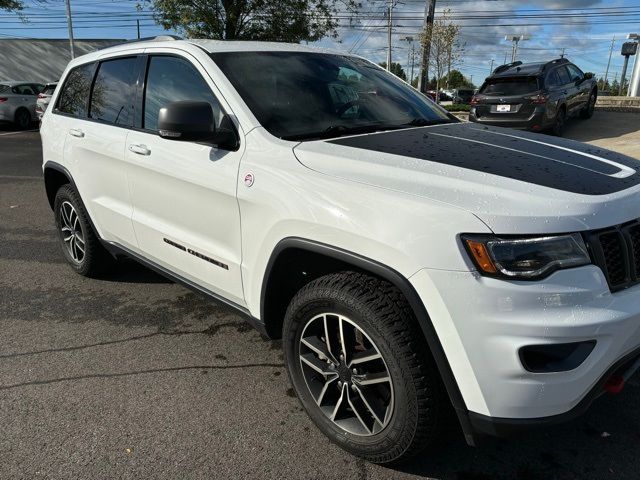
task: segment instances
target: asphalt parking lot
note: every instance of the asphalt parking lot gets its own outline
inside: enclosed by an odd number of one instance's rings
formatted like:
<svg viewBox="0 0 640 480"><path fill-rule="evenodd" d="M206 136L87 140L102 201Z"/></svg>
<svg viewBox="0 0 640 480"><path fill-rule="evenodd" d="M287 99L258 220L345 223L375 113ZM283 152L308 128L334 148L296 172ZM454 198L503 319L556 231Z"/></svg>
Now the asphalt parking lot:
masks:
<svg viewBox="0 0 640 480"><path fill-rule="evenodd" d="M301 409L288 384L279 343L264 339L227 308L204 299L135 264L125 261L115 273L99 280L80 277L66 266L55 237L53 218L44 193L41 171L40 140L37 132L0 132L0 479L213 478L312 478L335 479L427 478L465 480L512 479L637 479L640 468L640 382L637 375L620 396L601 398L584 417L568 425L507 440L488 439L480 448L468 448L454 427L438 444L410 463L391 469L368 464L343 452L323 438ZM590 126L594 138L611 125L607 115L597 113ZM635 122L635 133L628 128L629 142L640 142L638 116L629 113L620 124ZM640 147L634 151L640 160Z"/></svg>

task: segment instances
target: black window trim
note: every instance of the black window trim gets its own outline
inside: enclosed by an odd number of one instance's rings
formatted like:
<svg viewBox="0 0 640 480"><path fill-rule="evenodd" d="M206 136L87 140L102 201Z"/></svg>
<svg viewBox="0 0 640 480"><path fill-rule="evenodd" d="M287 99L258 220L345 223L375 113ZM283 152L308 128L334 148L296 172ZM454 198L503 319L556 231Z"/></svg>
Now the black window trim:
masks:
<svg viewBox="0 0 640 480"><path fill-rule="evenodd" d="M183 55L171 52L145 53L138 53L122 52L122 54L107 57L84 63L73 67L61 81L62 85L58 94L52 113L61 116L115 127L158 136L158 132L142 128L142 123L144 116L144 97L146 89L146 81L151 57L165 56L178 58L186 61L192 65L201 76L209 88L208 82L190 59ZM136 82L134 89L132 102L134 106L134 117L132 126L118 125L88 117L91 98L100 63L121 58L131 58L138 57ZM66 83L70 74L77 69L88 65L92 66L90 90L81 116L72 115L58 110L58 104ZM234 121L234 116L229 114L227 110L214 91L210 89L213 97L219 102L221 110L229 119L238 140L237 148L229 150L213 145L217 149L225 151L239 151L242 145L242 138Z"/></svg>
<svg viewBox="0 0 640 480"><path fill-rule="evenodd" d="M138 82L136 92L136 113L134 126L130 129L140 133L145 133L158 136L158 131L144 128L142 127L144 118L144 106L149 68L152 57L169 57L181 59L189 63L201 77L209 89L213 97L217 101L224 116L228 117L238 140L237 148L232 150L221 148L216 145L215 148L226 151L238 151L242 144L242 139L235 124L232 120L233 116L228 113L226 108L220 100L218 95L210 88L209 84L193 62L185 56L171 52L159 52L157 53L145 53L140 55L141 59L138 74Z"/></svg>
<svg viewBox="0 0 640 480"><path fill-rule="evenodd" d="M52 113L58 115L70 118L86 120L90 120L87 116L88 114L89 102L97 68L98 61L93 61L78 65L72 68L65 77L57 97ZM79 116L60 111L58 107L68 79L72 72L80 68L88 66L89 64L92 68L91 77L91 83L88 97L85 102L83 111L81 116Z"/></svg>
<svg viewBox="0 0 640 480"><path fill-rule="evenodd" d="M90 121L101 124L130 130L135 124L135 115L137 104L137 83L139 79L140 61L140 54L130 54L126 54L104 58L97 60L91 84L89 98L86 106L85 117L84 119ZM117 60L126 59L129 58L137 59L135 68L138 70L136 77L136 84L135 82L129 99L134 107L133 117L134 116L132 125L120 125L107 121L94 118L89 116L94 87L101 65L107 62Z"/></svg>

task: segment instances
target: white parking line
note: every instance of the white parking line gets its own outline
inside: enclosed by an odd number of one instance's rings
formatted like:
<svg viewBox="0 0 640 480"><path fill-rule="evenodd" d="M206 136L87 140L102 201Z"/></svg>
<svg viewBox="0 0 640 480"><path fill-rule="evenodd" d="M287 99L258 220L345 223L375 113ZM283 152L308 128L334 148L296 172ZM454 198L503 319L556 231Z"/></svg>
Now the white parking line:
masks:
<svg viewBox="0 0 640 480"><path fill-rule="evenodd" d="M0 136L5 136L18 134L23 133L36 132L39 130L35 129L31 129L33 130L26 130L22 131L10 132L0 133Z"/></svg>

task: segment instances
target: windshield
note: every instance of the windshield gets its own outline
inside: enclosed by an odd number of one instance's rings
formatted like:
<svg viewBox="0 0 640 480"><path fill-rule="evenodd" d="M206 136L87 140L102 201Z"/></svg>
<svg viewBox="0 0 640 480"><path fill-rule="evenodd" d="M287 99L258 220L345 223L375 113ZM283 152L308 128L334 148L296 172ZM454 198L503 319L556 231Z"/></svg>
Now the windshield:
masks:
<svg viewBox="0 0 640 480"><path fill-rule="evenodd" d="M392 75L365 60L347 56L319 53L297 52L221 52L210 55L236 89L261 124L273 135L287 140L306 140L420 125L455 122L448 114L422 95Z"/></svg>
<svg viewBox="0 0 640 480"><path fill-rule="evenodd" d="M511 78L501 78L491 79L486 82L481 89L479 93L487 95L499 95L512 96L528 94L539 90L537 79L534 77L513 77Z"/></svg>

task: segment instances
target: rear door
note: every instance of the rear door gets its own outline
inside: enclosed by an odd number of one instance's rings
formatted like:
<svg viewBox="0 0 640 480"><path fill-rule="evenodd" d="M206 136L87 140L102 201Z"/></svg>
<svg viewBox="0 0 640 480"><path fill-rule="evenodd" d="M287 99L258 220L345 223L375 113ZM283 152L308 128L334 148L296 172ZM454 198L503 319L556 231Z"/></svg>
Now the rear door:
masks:
<svg viewBox="0 0 640 480"><path fill-rule="evenodd" d="M210 144L161 138L158 134L158 115L160 108L172 102L187 100L210 102L219 126L228 107L221 104L222 99L207 72L196 60L187 54L177 53L150 55L147 61L147 71L141 94L143 98L140 128L130 132L127 139L126 157L130 172L130 189L134 206L133 222L141 254L182 277L240 305L244 305L240 268L241 258L240 216L236 193L238 169L244 146L243 140L239 151L222 150Z"/></svg>
<svg viewBox="0 0 640 480"><path fill-rule="evenodd" d="M139 59L135 54L100 61L94 66L84 72L81 78L69 77L64 88L77 81L84 83L90 77L92 87L85 116L68 118L61 133L66 136L64 151L64 160L73 175L83 200L102 238L130 247L137 246L131 221L132 207L127 182L127 172L124 160L125 143L128 129L132 126L135 115L135 95ZM66 96L63 90L61 99Z"/></svg>
<svg viewBox="0 0 640 480"><path fill-rule="evenodd" d="M35 86L31 84L21 84L23 85L18 85L13 88L13 92L17 97L17 102L16 107L23 107L29 110L29 111L33 120L36 118L36 114L35 110L38 92Z"/></svg>
<svg viewBox="0 0 640 480"><path fill-rule="evenodd" d="M578 88L576 85L574 80L572 80L571 75L569 71L566 66L560 66L557 70L560 81L562 85L562 92L566 99L567 110L570 114L575 107L578 94Z"/></svg>

